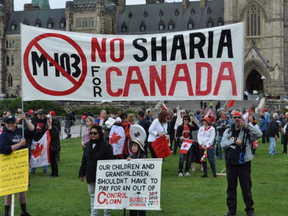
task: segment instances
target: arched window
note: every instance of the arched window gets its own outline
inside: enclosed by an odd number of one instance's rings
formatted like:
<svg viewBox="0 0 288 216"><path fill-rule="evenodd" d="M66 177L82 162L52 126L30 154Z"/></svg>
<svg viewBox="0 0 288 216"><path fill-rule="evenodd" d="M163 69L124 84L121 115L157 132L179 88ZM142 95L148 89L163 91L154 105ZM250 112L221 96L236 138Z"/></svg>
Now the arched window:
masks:
<svg viewBox="0 0 288 216"><path fill-rule="evenodd" d="M173 30L174 28L174 23L172 19L171 18L168 24L168 30Z"/></svg>
<svg viewBox="0 0 288 216"><path fill-rule="evenodd" d="M162 31L165 29L165 25L162 19L159 23L159 30Z"/></svg>
<svg viewBox="0 0 288 216"><path fill-rule="evenodd" d="M10 59L8 55L7 54L6 61L6 65L9 66Z"/></svg>
<svg viewBox="0 0 288 216"><path fill-rule="evenodd" d="M15 48L15 42L16 41L12 40L12 48L16 49Z"/></svg>
<svg viewBox="0 0 288 216"><path fill-rule="evenodd" d="M222 17L219 17L218 21L217 22L217 26L223 26L224 23Z"/></svg>
<svg viewBox="0 0 288 216"><path fill-rule="evenodd" d="M6 48L8 48L8 44L9 44L7 39L6 42Z"/></svg>
<svg viewBox="0 0 288 216"><path fill-rule="evenodd" d="M13 41L9 40L9 48L12 48L12 42Z"/></svg>
<svg viewBox="0 0 288 216"><path fill-rule="evenodd" d="M13 79L10 73L8 76L8 87L13 87Z"/></svg>
<svg viewBox="0 0 288 216"><path fill-rule="evenodd" d="M253 4L251 8L247 11L247 36L260 36L261 34L261 13L260 9L259 9Z"/></svg>
<svg viewBox="0 0 288 216"><path fill-rule="evenodd" d="M210 28L214 26L214 23L211 17L208 19L207 26L209 28Z"/></svg>
<svg viewBox="0 0 288 216"><path fill-rule="evenodd" d="M175 11L175 16L178 16L179 14L179 10L177 8Z"/></svg>
<svg viewBox="0 0 288 216"><path fill-rule="evenodd" d="M140 31L143 32L146 30L146 26L144 21L142 21L140 25Z"/></svg>
<svg viewBox="0 0 288 216"><path fill-rule="evenodd" d="M11 66L14 66L14 56L12 54L11 59Z"/></svg>
<svg viewBox="0 0 288 216"><path fill-rule="evenodd" d="M54 24L53 18L50 17L47 22L47 27L48 29L52 29Z"/></svg>
<svg viewBox="0 0 288 216"><path fill-rule="evenodd" d="M94 27L94 18L90 18L89 21L89 27Z"/></svg>
<svg viewBox="0 0 288 216"><path fill-rule="evenodd" d="M148 17L148 12L146 10L143 15L144 15L144 18Z"/></svg>
<svg viewBox="0 0 288 216"><path fill-rule="evenodd" d="M126 33L128 29L125 22L123 22L121 28L121 32L125 33L125 31Z"/></svg>
<svg viewBox="0 0 288 216"><path fill-rule="evenodd" d="M164 14L162 10L159 11L159 15L161 18Z"/></svg>
<svg viewBox="0 0 288 216"><path fill-rule="evenodd" d="M196 12L195 11L193 7L191 10L191 15L195 15Z"/></svg>
<svg viewBox="0 0 288 216"><path fill-rule="evenodd" d="M132 18L133 16L132 12L130 11L128 15L128 18Z"/></svg>
<svg viewBox="0 0 288 216"><path fill-rule="evenodd" d="M191 29L189 30L193 29L194 25L194 23L192 19L190 18L187 25L187 29Z"/></svg>

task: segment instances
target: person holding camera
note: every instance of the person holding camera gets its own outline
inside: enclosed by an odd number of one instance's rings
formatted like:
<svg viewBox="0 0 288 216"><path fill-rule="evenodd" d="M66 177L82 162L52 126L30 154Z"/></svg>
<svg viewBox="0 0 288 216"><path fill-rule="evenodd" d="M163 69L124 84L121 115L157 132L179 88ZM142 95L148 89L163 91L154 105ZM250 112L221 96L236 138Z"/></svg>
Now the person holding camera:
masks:
<svg viewBox="0 0 288 216"><path fill-rule="evenodd" d="M251 161L253 158L251 147L254 141L258 139L262 136L262 132L256 128L250 123L246 125L242 118L241 112L235 112L233 116L233 123L232 127L225 130L221 143L221 147L226 151L225 155L227 178L228 187L227 188L227 205L229 210L224 216L231 216L236 215L237 207L237 182L239 177L240 184L245 205L246 205L245 212L250 216L255 216L253 205L254 205L251 189L252 185L251 176Z"/></svg>

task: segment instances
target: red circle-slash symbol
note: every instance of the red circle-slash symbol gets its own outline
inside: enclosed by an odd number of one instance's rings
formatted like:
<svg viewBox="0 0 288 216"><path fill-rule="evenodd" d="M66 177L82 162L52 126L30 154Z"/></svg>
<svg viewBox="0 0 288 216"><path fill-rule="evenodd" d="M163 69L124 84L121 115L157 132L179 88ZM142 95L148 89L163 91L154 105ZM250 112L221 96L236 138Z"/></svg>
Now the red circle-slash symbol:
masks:
<svg viewBox="0 0 288 216"><path fill-rule="evenodd" d="M24 53L23 60L25 73L28 79L34 87L43 93L48 95L57 96L63 96L68 95L74 92L81 87L86 77L87 73L87 61L85 56L84 53L81 48L75 41L68 37L64 35L56 33L46 33L41 35L40 35L33 39L29 44L26 49ZM33 76L32 75L29 66L29 54L32 49L34 45L40 52L40 53L44 55L46 59L48 59L53 66L54 66L61 72L63 76L69 80L73 85L73 87L69 89L62 91L57 91L45 88L37 83ZM67 73L49 54L37 43L41 40L50 37L54 37L62 39L66 41L74 47L78 53L81 58L82 64L82 73L80 78L78 81L71 77L69 73Z"/></svg>

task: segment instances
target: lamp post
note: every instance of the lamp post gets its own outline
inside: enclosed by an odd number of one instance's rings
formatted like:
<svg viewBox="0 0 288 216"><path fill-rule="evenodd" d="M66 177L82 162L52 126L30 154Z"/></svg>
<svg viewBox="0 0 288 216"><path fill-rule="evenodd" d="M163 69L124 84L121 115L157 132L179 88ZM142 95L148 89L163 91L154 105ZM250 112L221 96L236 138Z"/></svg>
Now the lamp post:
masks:
<svg viewBox="0 0 288 216"><path fill-rule="evenodd" d="M264 92L264 96L265 96L266 92L267 87L266 89L266 82L265 84L266 77L264 76L262 76L261 79L263 81L264 89L263 87Z"/></svg>

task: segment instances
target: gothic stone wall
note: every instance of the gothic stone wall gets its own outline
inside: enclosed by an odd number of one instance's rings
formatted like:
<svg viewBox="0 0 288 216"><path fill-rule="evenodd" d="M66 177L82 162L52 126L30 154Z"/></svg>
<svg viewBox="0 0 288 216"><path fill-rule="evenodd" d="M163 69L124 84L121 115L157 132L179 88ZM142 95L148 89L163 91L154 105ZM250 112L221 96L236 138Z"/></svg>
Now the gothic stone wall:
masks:
<svg viewBox="0 0 288 216"><path fill-rule="evenodd" d="M263 75L270 76L268 79L272 82L267 84L269 89L273 89L273 94L284 94L285 90L284 85L284 76L286 74L284 64L284 54L285 50L284 45L284 0L275 0L271 1L263 0L237 0L239 1L231 0L225 0L225 17L225 24L233 23L241 21L244 21L247 26L246 17L246 13L250 6L254 5L261 10L261 35L258 37L245 37L245 54L248 52L252 45L255 45L262 55L267 63L271 66L275 68L275 70L269 71L267 67L262 63L266 70L265 72L258 71ZM253 56L249 56L247 60L252 60ZM248 29L246 25L245 30Z"/></svg>

